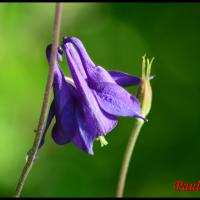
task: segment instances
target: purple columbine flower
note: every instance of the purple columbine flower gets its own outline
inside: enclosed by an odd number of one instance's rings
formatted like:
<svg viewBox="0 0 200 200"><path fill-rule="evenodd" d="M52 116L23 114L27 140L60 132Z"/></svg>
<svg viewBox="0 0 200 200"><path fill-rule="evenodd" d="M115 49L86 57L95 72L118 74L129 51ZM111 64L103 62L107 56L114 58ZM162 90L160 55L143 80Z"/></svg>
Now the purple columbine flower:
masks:
<svg viewBox="0 0 200 200"><path fill-rule="evenodd" d="M95 65L87 53L82 43L79 39L73 37L69 38L64 37L62 46L66 56L73 80L73 84L69 83L66 79L57 62L55 67L53 88L54 90L54 99L51 105L45 130L46 132L54 116L57 119L52 131L52 137L57 144L65 144L71 142L89 154L93 154L93 143L95 139L103 136L110 132L117 124L117 116L123 116L136 117L144 119L141 115L140 104L136 97L127 92L122 86L128 86L140 83L140 79L138 78L122 72L112 71L107 71L102 67ZM48 61L50 61L51 46L48 46L46 50ZM59 47L57 59L61 60L61 50ZM44 136L40 146L43 144L45 135Z"/></svg>
<svg viewBox="0 0 200 200"><path fill-rule="evenodd" d="M82 98L82 101L86 101L88 106L93 116L95 115L95 110L100 110L113 117L122 116L138 117L139 118L144 119L141 115L140 104L136 97L127 92L122 86L133 85L139 83L140 79L121 72L112 71L110 72L106 71L103 67L95 65L88 55L86 50L80 40L74 37L70 38L64 37L63 42L63 49L66 55L70 70L75 84L78 92ZM95 98L95 103L91 102L90 97ZM103 133L105 131L99 131L98 135ZM96 119L100 118L97 116L95 116L95 120ZM100 123L96 123L101 127Z"/></svg>

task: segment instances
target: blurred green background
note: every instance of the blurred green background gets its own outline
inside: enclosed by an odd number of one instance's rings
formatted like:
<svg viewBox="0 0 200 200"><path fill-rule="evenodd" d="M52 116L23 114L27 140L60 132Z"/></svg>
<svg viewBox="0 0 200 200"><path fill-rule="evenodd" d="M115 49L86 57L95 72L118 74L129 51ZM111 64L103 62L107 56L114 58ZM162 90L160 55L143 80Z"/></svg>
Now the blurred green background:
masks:
<svg viewBox="0 0 200 200"><path fill-rule="evenodd" d="M169 197L200 196L200 191L192 192L174 192L173 185L178 179L188 183L197 183L200 178L200 127L199 123L200 115L200 25L200 4L151 3L64 3L63 8L61 36L76 36L82 40L94 61L107 69L114 69L123 71L140 76L142 56L146 53L148 57L156 57L152 69L156 77L152 82L153 92L153 103L151 112L148 117L149 122L142 128L129 169L125 192L125 197ZM45 52L46 45L52 42L53 33L54 3L0 3L0 10L0 162L0 196L13 196L18 179L25 161L25 155L32 145L34 137L34 130L38 122L48 70ZM61 197L114 197L124 152L131 130L134 124L134 119L128 118L120 118L118 126L106 137L110 144L102 149L98 141L94 144L95 156L89 156L71 144L62 146L55 145L48 131L46 142L39 155L39 159L35 164L25 185L22 196ZM136 88L129 88L128 91L135 93ZM65 72L69 75L67 68L63 65Z"/></svg>

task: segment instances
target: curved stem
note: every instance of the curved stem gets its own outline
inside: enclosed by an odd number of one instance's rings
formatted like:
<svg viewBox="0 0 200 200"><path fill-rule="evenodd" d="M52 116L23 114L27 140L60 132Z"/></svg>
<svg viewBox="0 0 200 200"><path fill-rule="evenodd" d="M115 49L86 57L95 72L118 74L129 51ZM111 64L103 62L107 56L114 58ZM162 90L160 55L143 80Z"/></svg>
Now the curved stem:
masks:
<svg viewBox="0 0 200 200"><path fill-rule="evenodd" d="M118 184L116 196L119 197L123 197L124 189L127 175L128 169L130 162L132 154L133 153L136 142L141 128L144 123L144 121L139 119L135 119L137 120L134 126L131 134L129 140L125 153L120 176Z"/></svg>
<svg viewBox="0 0 200 200"><path fill-rule="evenodd" d="M61 3L56 3L55 13L54 30L54 38L52 47L52 51L50 61L50 68L44 94L43 104L42 105L40 117L33 145L29 156L23 169L17 185L15 197L20 197L22 190L28 175L33 165L34 160L37 153L39 144L43 135L43 131L45 124L45 122L46 114L48 110L48 106L51 89L53 83L54 67L55 62L56 58L58 42L60 33L61 15Z"/></svg>

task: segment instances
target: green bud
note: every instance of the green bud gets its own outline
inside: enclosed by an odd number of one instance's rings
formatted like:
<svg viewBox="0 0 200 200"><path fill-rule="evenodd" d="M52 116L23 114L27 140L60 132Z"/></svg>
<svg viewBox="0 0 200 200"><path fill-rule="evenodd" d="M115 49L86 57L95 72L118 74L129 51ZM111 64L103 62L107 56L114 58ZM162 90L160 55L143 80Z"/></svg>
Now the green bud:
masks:
<svg viewBox="0 0 200 200"><path fill-rule="evenodd" d="M143 116L146 117L149 113L151 108L152 100L152 90L151 86L150 81L152 78L151 74L151 69L152 63L154 59L153 57L151 60L145 58L146 56L144 55L142 59L143 59L142 66L142 75L141 77L142 81L140 87L139 87L137 96L141 104L141 111Z"/></svg>

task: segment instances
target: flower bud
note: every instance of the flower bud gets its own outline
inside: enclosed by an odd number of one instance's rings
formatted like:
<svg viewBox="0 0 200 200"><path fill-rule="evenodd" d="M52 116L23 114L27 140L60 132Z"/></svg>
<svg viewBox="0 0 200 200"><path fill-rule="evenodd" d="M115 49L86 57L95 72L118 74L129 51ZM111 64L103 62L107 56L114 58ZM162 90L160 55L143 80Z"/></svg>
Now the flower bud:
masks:
<svg viewBox="0 0 200 200"><path fill-rule="evenodd" d="M151 66L154 59L153 57L150 62L149 59L146 59L144 54L143 58L142 67L142 69L141 84L138 90L138 92L137 96L141 104L141 111L143 116L146 117L150 111L152 102L152 90L151 86L150 81L153 77L150 75L151 71Z"/></svg>

